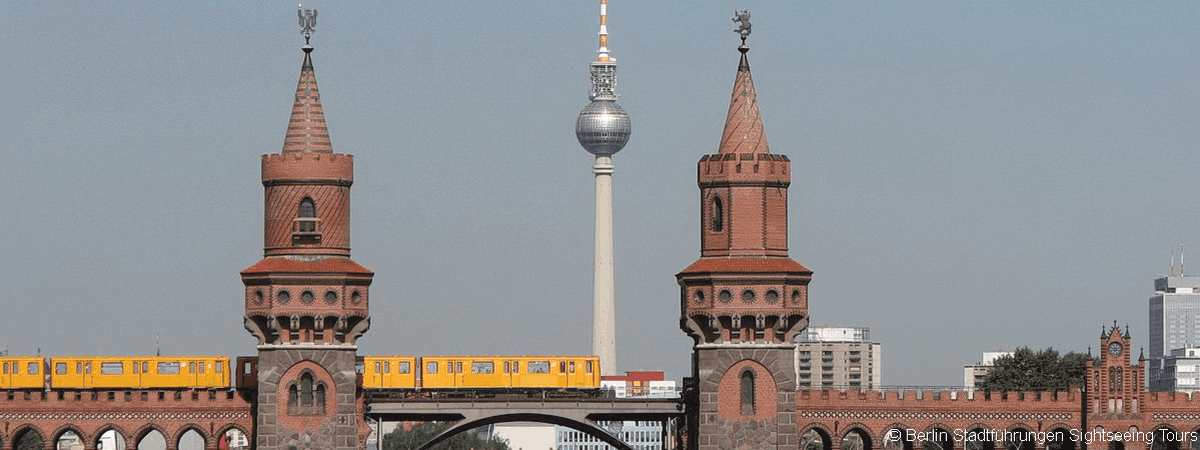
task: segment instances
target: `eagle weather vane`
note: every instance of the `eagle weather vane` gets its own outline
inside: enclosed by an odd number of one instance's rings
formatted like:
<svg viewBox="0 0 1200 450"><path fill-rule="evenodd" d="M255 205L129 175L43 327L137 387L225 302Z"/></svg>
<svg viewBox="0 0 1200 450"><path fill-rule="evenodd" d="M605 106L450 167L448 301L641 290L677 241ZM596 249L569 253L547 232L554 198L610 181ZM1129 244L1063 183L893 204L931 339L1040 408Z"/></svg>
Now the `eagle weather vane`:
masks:
<svg viewBox="0 0 1200 450"><path fill-rule="evenodd" d="M747 9L739 11L735 10L734 16L731 21L738 23L738 26L732 31L739 32L743 45L751 32L751 22L750 24L751 11Z"/></svg>
<svg viewBox="0 0 1200 450"><path fill-rule="evenodd" d="M301 34L305 37L307 45L316 25L317 11L314 9L302 9L302 5L298 4L297 12L299 19L299 25L301 29Z"/></svg>

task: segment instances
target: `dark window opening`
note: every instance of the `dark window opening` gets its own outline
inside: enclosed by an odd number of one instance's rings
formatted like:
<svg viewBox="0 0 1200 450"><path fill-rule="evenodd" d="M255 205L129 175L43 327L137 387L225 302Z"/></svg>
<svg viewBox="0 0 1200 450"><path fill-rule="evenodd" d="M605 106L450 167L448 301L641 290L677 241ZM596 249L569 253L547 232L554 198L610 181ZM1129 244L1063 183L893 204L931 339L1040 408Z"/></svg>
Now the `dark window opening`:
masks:
<svg viewBox="0 0 1200 450"><path fill-rule="evenodd" d="M755 395L754 376L752 370L746 370L741 375L740 381L741 401L741 411L744 416L754 416Z"/></svg>
<svg viewBox="0 0 1200 450"><path fill-rule="evenodd" d="M713 232L719 232L723 231L723 205L721 199L718 197L714 197L713 202L712 220L711 227Z"/></svg>

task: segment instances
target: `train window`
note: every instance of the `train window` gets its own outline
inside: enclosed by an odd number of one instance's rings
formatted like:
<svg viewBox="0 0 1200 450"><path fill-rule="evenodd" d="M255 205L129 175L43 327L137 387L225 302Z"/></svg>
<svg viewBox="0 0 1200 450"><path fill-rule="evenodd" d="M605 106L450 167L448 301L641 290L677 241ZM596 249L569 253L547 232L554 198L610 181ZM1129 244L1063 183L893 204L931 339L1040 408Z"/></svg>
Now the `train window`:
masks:
<svg viewBox="0 0 1200 450"><path fill-rule="evenodd" d="M427 362L425 372L429 374L436 374L438 370L438 363L436 362Z"/></svg>
<svg viewBox="0 0 1200 450"><path fill-rule="evenodd" d="M480 362L472 362L472 373L489 374L494 373L494 363L489 361L485 362Z"/></svg>
<svg viewBox="0 0 1200 450"><path fill-rule="evenodd" d="M550 373L550 365L549 361L531 361L527 363L527 369L528 373Z"/></svg>
<svg viewBox="0 0 1200 450"><path fill-rule="evenodd" d="M512 366L512 373L520 373L520 363L517 361L513 361Z"/></svg>
<svg viewBox="0 0 1200 450"><path fill-rule="evenodd" d="M3 374L7 375L8 373L9 375L9 368L10 364L6 362L2 364L3 368Z"/></svg>
<svg viewBox="0 0 1200 450"><path fill-rule="evenodd" d="M218 373L222 373L224 372L223 367L223 361L217 361L216 364L216 372Z"/></svg>
<svg viewBox="0 0 1200 450"><path fill-rule="evenodd" d="M251 372L252 364L249 362L245 362L244 365L244 374L248 375L252 373Z"/></svg>
<svg viewBox="0 0 1200 450"><path fill-rule="evenodd" d="M565 362L563 361L559 361L559 370L560 374L565 373L566 373L567 366Z"/></svg>
<svg viewBox="0 0 1200 450"><path fill-rule="evenodd" d="M100 370L101 374L112 375L119 375L124 373L124 366L122 362L102 362L100 366Z"/></svg>
<svg viewBox="0 0 1200 450"><path fill-rule="evenodd" d="M180 373L180 362L159 362L157 365L157 374L166 374L171 375Z"/></svg>
<svg viewBox="0 0 1200 450"><path fill-rule="evenodd" d="M586 364L585 369L586 373L593 373L593 365L592 361L587 361Z"/></svg>
<svg viewBox="0 0 1200 450"><path fill-rule="evenodd" d="M141 365L141 369L142 373L148 373L148 362L142 362Z"/></svg>
<svg viewBox="0 0 1200 450"><path fill-rule="evenodd" d="M36 362L30 362L27 367L29 369L27 370L28 374L34 375L38 374L39 368L40 363Z"/></svg>
<svg viewBox="0 0 1200 450"><path fill-rule="evenodd" d="M195 363L193 362L189 363L188 364L188 373L193 374L195 373Z"/></svg>
<svg viewBox="0 0 1200 450"><path fill-rule="evenodd" d="M206 372L206 363L202 362L198 364L198 372L202 374Z"/></svg>
<svg viewBox="0 0 1200 450"><path fill-rule="evenodd" d="M374 363L374 372L378 374L379 373L381 373L381 363L377 361L377 362Z"/></svg>
<svg viewBox="0 0 1200 450"><path fill-rule="evenodd" d="M78 374L82 374L82 363L78 362L76 364L76 373Z"/></svg>
<svg viewBox="0 0 1200 450"><path fill-rule="evenodd" d="M138 362L134 362L132 366L133 368L133 373L135 374L139 374L140 365Z"/></svg>
<svg viewBox="0 0 1200 450"><path fill-rule="evenodd" d="M510 373L511 371L511 362L506 361L504 365L504 373Z"/></svg>
<svg viewBox="0 0 1200 450"><path fill-rule="evenodd" d="M398 373L405 374L406 374L410 373L411 369L410 367L410 363L406 361L403 361L398 363Z"/></svg>
<svg viewBox="0 0 1200 450"><path fill-rule="evenodd" d="M87 374L91 374L92 372L92 363L88 362L84 364L84 373Z"/></svg>
<svg viewBox="0 0 1200 450"><path fill-rule="evenodd" d="M59 375L65 375L67 372L67 363L63 363L59 362L61 363L55 363L55 373Z"/></svg>
<svg viewBox="0 0 1200 450"><path fill-rule="evenodd" d="M462 370L462 364L461 362L457 362L456 365L456 369L455 373L463 373Z"/></svg>
<svg viewBox="0 0 1200 450"><path fill-rule="evenodd" d="M384 368L383 373L391 373L390 362L385 362L384 364Z"/></svg>

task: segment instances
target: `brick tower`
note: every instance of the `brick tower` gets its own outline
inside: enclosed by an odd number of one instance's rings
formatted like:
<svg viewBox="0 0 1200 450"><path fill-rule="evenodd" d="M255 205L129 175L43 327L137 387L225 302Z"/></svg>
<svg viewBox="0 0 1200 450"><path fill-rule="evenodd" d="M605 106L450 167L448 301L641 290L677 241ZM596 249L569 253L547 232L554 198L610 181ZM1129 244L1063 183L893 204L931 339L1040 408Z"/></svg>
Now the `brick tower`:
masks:
<svg viewBox="0 0 1200 450"><path fill-rule="evenodd" d="M675 276L681 288L681 328L694 339L693 374L697 384L688 427L690 449L796 448L796 384L794 366L794 337L807 326L807 288L812 272L788 257L787 189L790 183L790 161L784 156L769 153L750 72L745 41L749 33L749 11L738 12L741 57L718 154L702 156L698 164L701 210L701 258Z"/></svg>
<svg viewBox="0 0 1200 450"><path fill-rule="evenodd" d="M1130 345L1131 337L1127 327L1123 334L1114 320L1113 326L1107 330L1101 329L1099 358L1091 358L1084 364L1088 385L1088 413L1093 419L1106 418L1138 418L1142 416L1142 407L1145 403L1145 390L1142 386L1145 382L1145 360L1144 355L1139 356L1137 364L1131 364L1132 349Z"/></svg>
<svg viewBox="0 0 1200 450"><path fill-rule="evenodd" d="M287 132L281 153L262 155L262 182L265 188L264 259L240 273L245 287L245 327L258 341L258 389L256 447L261 450L360 449L369 430L357 412L356 341L369 327L368 290L374 274L350 259L349 236L349 197L353 176L353 156L333 152L324 118L306 34L303 62Z"/></svg>

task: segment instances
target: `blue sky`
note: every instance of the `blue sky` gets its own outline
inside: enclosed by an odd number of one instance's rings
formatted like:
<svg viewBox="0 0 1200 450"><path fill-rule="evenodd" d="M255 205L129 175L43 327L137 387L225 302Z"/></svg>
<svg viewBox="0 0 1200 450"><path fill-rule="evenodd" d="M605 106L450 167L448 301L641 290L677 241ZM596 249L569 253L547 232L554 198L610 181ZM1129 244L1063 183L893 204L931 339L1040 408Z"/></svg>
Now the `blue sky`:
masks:
<svg viewBox="0 0 1200 450"><path fill-rule="evenodd" d="M615 160L618 369L665 369L675 378L687 373L690 340L678 329L678 290L673 275L698 257L697 159L717 149L738 58L732 10L753 9L750 60L771 150L793 160L790 220L791 255L814 271L810 301L813 324L866 326L883 346L886 384L954 384L983 351L1023 347L1086 351L1106 322L1129 323L1136 348L1147 344L1147 303L1154 277L1168 273L1171 246L1194 242L1194 273L1200 273L1195 155L1200 139L1200 2L636 2L610 1L610 49L619 62L619 101L632 117L634 136ZM253 354L255 341L241 328L242 288L237 273L262 257L262 204L258 155L280 150L302 58L293 2L90 2L86 4L17 1L0 13L0 124L0 212L0 304L5 312L0 341L13 354L152 354L157 335L164 354ZM573 122L587 100L587 63L595 57L598 2L328 2L305 4L319 10L313 57L334 149L357 157L352 218L353 259L376 272L372 293L372 329L360 340L362 354L588 353L590 349L592 198L591 157L574 141Z"/></svg>

